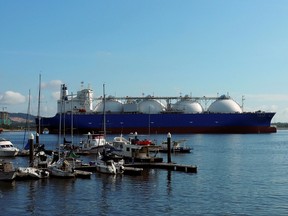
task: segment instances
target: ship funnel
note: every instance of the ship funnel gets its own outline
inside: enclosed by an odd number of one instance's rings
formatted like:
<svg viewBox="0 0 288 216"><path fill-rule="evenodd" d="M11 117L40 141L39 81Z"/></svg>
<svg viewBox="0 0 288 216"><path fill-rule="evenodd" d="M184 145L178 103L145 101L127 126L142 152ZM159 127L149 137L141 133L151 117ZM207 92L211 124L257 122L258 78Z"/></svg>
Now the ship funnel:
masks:
<svg viewBox="0 0 288 216"><path fill-rule="evenodd" d="M67 86L64 84L62 84L60 90L60 100L68 100L68 93Z"/></svg>

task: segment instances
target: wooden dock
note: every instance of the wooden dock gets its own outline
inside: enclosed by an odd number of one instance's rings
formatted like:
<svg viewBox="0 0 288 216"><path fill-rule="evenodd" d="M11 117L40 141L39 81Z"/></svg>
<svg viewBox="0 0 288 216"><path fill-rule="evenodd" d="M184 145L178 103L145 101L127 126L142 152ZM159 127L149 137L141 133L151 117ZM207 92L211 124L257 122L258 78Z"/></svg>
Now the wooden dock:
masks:
<svg viewBox="0 0 288 216"><path fill-rule="evenodd" d="M197 166L190 165L186 165L173 163L168 163L162 162L160 163L135 163L127 164L123 165L126 167L143 168L157 168L170 170L175 171L182 171L188 173L197 173Z"/></svg>
<svg viewBox="0 0 288 216"><path fill-rule="evenodd" d="M169 170L174 171L180 171L188 173L197 173L197 166L180 164L172 163L167 163L163 162L159 163L148 163L144 162L146 163L134 163L124 164L125 169L124 170L124 174L131 175L141 175L143 171L143 169L151 169L156 168ZM92 165L93 166L88 165L90 166L85 166L77 167L74 169L80 170L94 172L96 172L96 167Z"/></svg>
<svg viewBox="0 0 288 216"><path fill-rule="evenodd" d="M129 166L124 165L124 173L122 174L131 175L142 175L143 169L144 168L137 167L139 168L135 167ZM75 167L75 170L87 171L90 172L96 172L96 166L94 165L87 165L83 166Z"/></svg>

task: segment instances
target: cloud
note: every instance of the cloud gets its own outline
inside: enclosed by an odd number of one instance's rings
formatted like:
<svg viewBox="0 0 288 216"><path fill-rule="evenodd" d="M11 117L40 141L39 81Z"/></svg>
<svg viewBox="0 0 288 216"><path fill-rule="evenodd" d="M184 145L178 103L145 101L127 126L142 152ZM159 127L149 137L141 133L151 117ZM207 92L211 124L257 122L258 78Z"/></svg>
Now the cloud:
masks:
<svg viewBox="0 0 288 216"><path fill-rule="evenodd" d="M56 92L52 92L52 98L56 100L58 100L60 97L60 91Z"/></svg>
<svg viewBox="0 0 288 216"><path fill-rule="evenodd" d="M13 105L25 103L26 99L23 95L17 92L10 91L6 91L3 95L0 95L0 103L6 105Z"/></svg>
<svg viewBox="0 0 288 216"><path fill-rule="evenodd" d="M60 80L52 80L46 83L44 82L41 83L41 88L44 89L55 90L59 90L61 85L62 84L64 83Z"/></svg>

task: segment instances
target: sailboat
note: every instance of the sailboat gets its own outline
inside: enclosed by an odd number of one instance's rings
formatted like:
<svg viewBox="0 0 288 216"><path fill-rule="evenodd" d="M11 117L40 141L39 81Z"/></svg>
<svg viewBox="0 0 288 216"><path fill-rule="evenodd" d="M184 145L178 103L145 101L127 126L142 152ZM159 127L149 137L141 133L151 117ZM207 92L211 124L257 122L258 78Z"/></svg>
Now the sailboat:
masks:
<svg viewBox="0 0 288 216"><path fill-rule="evenodd" d="M25 128L23 142L23 148L19 150L19 151L17 155L20 156L29 156L29 142L27 142L26 137L26 133L30 131L29 123L30 107L30 101L31 97L30 88L29 90L28 107L26 118Z"/></svg>
<svg viewBox="0 0 288 216"><path fill-rule="evenodd" d="M51 176L65 178L74 178L75 176L74 168L73 168L72 164L67 161L63 156L61 158L61 145L60 143L62 131L62 113L63 103L66 96L67 98L67 93L66 95L67 90L66 86L63 84L61 84L61 86L60 93L61 91L60 100L61 105L60 116L59 125L58 144L58 154L57 154L52 162L47 168L51 175Z"/></svg>
<svg viewBox="0 0 288 216"><path fill-rule="evenodd" d="M63 83L61 86L61 97L60 104L61 102L60 118L59 125L58 146L58 153L54 152L54 159L51 164L47 168L51 175L52 176L62 178L72 178L76 177L89 178L92 174L92 172L83 171L77 170L75 168L75 157L70 158L72 157L67 156L67 152L61 152L61 143L60 143L62 139L61 137L62 133L62 113L63 103L66 97L68 97L67 93L67 89L65 85ZM71 135L72 139L71 143L73 143L73 121L71 121ZM71 156L72 151L68 154ZM65 123L64 125L64 132L65 130ZM65 133L64 136L65 138Z"/></svg>
<svg viewBox="0 0 288 216"><path fill-rule="evenodd" d="M104 99L103 106L103 125L104 131L103 138L102 138L105 142L105 144L103 144L102 155L98 150L97 155L97 157L94 163L95 163L96 171L103 173L110 174L122 174L124 171L124 160L123 163L119 162L115 162L113 159L106 157L105 149L106 139L106 112L105 107L106 97L105 90L105 86L103 83L103 101Z"/></svg>
<svg viewBox="0 0 288 216"><path fill-rule="evenodd" d="M52 160L51 154L53 153L51 151L49 154L46 152L49 152L45 150L44 144L40 146L41 123L40 110L41 110L40 106L41 102L41 73L39 76L39 82L38 101L38 114L37 112L38 120L38 126L36 129L36 143L35 148L36 146L36 152L35 150L34 155L33 166L39 168L44 168L46 169L48 167Z"/></svg>
<svg viewBox="0 0 288 216"><path fill-rule="evenodd" d="M37 179L48 178L49 176L49 172L44 169L39 168L34 166L34 145L33 143L34 137L32 133L30 135L29 142L30 146L29 151L30 162L28 167L19 167L16 169L17 173L17 179Z"/></svg>

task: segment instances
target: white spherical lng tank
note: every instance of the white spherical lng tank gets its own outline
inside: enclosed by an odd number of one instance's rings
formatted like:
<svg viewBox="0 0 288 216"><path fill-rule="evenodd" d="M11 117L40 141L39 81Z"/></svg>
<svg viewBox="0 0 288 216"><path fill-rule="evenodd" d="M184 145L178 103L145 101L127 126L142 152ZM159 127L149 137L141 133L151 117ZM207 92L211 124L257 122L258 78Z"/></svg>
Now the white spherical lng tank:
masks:
<svg viewBox="0 0 288 216"><path fill-rule="evenodd" d="M105 112L110 112L115 113L122 112L123 110L123 105L121 101L116 100L112 98L108 98L106 101L105 106ZM95 112L103 112L104 104L104 102L102 101L96 105Z"/></svg>
<svg viewBox="0 0 288 216"><path fill-rule="evenodd" d="M242 113L242 110L239 104L233 100L229 97L225 96L221 96L220 98L215 101L209 106L208 111L208 112L217 113Z"/></svg>
<svg viewBox="0 0 288 216"><path fill-rule="evenodd" d="M183 113L201 113L203 112L203 108L200 103L197 102L190 99L183 99L177 102L173 105L173 110L185 112Z"/></svg>
<svg viewBox="0 0 288 216"><path fill-rule="evenodd" d="M139 112L150 114L155 114L159 113L163 111L165 111L166 107L159 101L154 99L147 99L140 102L139 102L138 106Z"/></svg>

